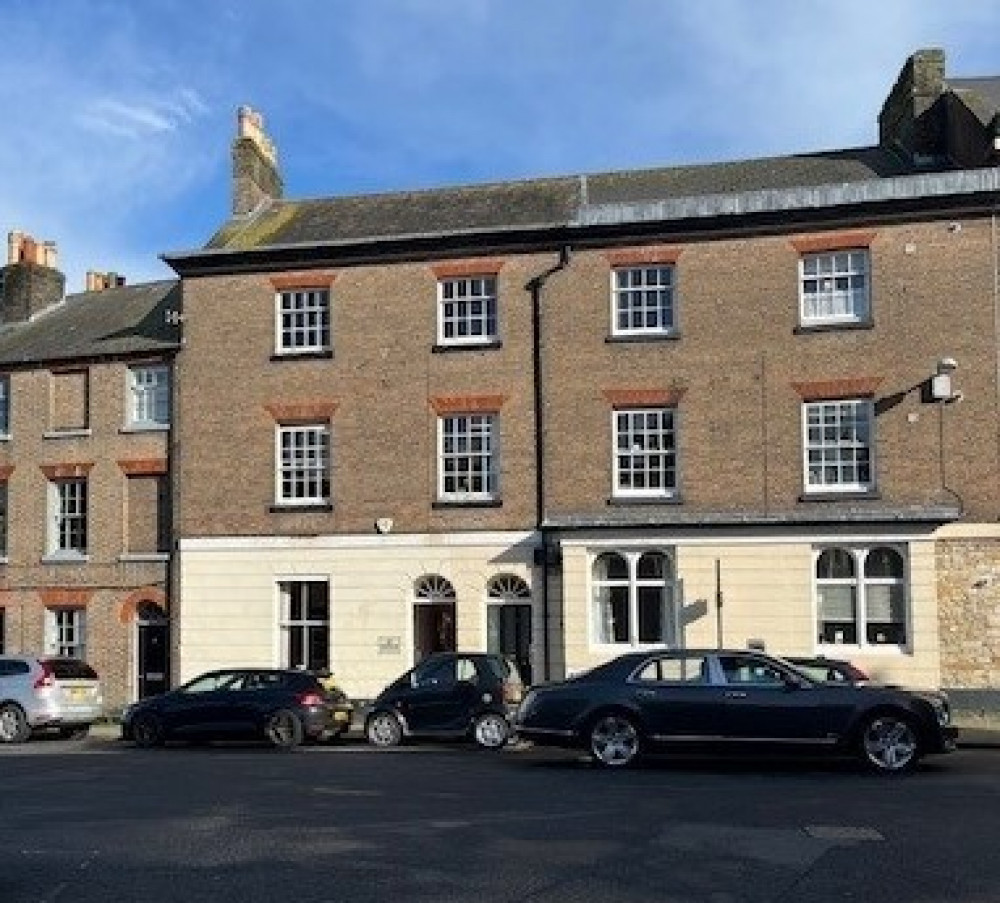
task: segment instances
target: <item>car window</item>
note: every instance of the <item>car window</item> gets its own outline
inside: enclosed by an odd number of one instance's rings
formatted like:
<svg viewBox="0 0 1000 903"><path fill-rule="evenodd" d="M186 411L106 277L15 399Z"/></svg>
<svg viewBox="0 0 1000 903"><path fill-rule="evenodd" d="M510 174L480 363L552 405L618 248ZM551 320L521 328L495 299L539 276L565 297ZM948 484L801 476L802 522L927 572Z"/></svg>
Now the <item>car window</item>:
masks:
<svg viewBox="0 0 1000 903"><path fill-rule="evenodd" d="M456 663L454 659L448 659L433 661L416 669L413 673L413 686L442 685L453 684L456 679Z"/></svg>
<svg viewBox="0 0 1000 903"><path fill-rule="evenodd" d="M478 674L475 662L466 658L456 659L456 679L459 681L466 681L477 682Z"/></svg>
<svg viewBox="0 0 1000 903"><path fill-rule="evenodd" d="M785 684L784 672L767 662L750 657L738 656L720 656L719 661L727 684L778 686Z"/></svg>
<svg viewBox="0 0 1000 903"><path fill-rule="evenodd" d="M185 693L199 693L210 692L230 688L242 675L237 672L215 672L197 677L180 689Z"/></svg>
<svg viewBox="0 0 1000 903"><path fill-rule="evenodd" d="M6 677L27 674L31 671L27 662L16 660L0 660L0 677Z"/></svg>
<svg viewBox="0 0 1000 903"><path fill-rule="evenodd" d="M286 675L276 672L259 672L246 675L243 688L247 690L267 690L281 688L286 682Z"/></svg>
<svg viewBox="0 0 1000 903"><path fill-rule="evenodd" d="M98 679L98 674L91 666L81 660L68 658L42 659L56 679L81 679L94 680Z"/></svg>
<svg viewBox="0 0 1000 903"><path fill-rule="evenodd" d="M704 655L691 655L689 656L675 656L653 659L646 663L636 675L636 680L675 684L705 684L710 683L708 660Z"/></svg>

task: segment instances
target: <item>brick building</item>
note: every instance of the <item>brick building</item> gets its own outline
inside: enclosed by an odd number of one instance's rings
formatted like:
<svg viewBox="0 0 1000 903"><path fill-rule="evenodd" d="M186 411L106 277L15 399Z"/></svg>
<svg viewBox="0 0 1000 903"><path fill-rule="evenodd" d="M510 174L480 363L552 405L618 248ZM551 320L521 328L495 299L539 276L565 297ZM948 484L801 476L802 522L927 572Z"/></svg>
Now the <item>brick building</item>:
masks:
<svg viewBox="0 0 1000 903"><path fill-rule="evenodd" d="M168 678L167 577L170 542L168 462L169 385L178 336L168 312L179 304L179 284L169 281L129 287L115 274L89 273L86 292L64 296L65 279L56 267L56 248L14 231L9 235L7 263L0 271L0 612L0 652L69 654L87 658L103 676L106 703L114 710L130 699L164 688Z"/></svg>
<svg viewBox="0 0 1000 903"><path fill-rule="evenodd" d="M516 655L535 680L582 669L635 645L763 642L774 653L825 653L854 659L879 678L987 691L1000 687L1000 492L997 205L1000 200L1000 79L947 79L943 52L927 49L907 60L883 107L876 146L776 158L307 201L285 200L275 150L257 114L242 109L235 143L233 214L205 248L167 257L183 284L184 350L177 363L175 518L179 539L174 607L178 676L229 663L331 666L351 694L366 696L435 647L498 648Z"/></svg>

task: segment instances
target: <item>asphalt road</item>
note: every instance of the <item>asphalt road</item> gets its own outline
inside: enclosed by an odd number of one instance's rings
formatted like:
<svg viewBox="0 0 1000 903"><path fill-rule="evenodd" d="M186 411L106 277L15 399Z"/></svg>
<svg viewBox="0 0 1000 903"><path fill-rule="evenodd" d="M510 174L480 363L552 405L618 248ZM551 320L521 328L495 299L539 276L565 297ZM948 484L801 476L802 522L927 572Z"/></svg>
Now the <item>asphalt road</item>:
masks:
<svg viewBox="0 0 1000 903"><path fill-rule="evenodd" d="M1000 901L1000 749L967 749L928 761L915 775L888 779L863 773L850 763L761 759L752 761L663 759L623 773L601 771L569 752L514 749L492 754L463 747L422 746L382 752L355 742L285 752L242 746L141 751L113 740L94 738L84 742L44 741L0 749L0 903L187 903L357 901L529 901L533 903L608 901L796 901L907 901Z"/></svg>

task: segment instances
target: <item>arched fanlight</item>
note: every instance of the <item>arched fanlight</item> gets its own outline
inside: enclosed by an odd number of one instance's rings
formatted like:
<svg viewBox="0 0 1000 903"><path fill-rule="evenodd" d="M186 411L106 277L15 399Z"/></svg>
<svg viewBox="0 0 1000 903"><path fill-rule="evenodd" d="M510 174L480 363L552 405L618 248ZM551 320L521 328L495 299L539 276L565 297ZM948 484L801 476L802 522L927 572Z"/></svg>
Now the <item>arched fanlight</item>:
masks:
<svg viewBox="0 0 1000 903"><path fill-rule="evenodd" d="M490 599L498 600L515 599L523 599L530 598L530 589L525 580L515 575L504 574L493 577L488 583L488 595Z"/></svg>
<svg viewBox="0 0 1000 903"><path fill-rule="evenodd" d="M456 597L454 588L450 581L439 575L426 575L415 580L414 590L415 598L432 601L454 601Z"/></svg>

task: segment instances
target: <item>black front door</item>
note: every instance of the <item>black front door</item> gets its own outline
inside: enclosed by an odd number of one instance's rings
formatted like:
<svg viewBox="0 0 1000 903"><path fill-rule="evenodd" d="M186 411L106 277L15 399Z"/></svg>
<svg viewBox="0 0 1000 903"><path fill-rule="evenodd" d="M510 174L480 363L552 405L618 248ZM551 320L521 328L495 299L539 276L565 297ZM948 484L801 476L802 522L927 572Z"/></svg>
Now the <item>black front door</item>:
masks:
<svg viewBox="0 0 1000 903"><path fill-rule="evenodd" d="M433 653L455 651L456 647L455 616L455 607L453 603L422 603L414 606L414 661L419 663Z"/></svg>
<svg viewBox="0 0 1000 903"><path fill-rule="evenodd" d="M169 625L165 622L138 623L138 697L141 699L164 692L169 686L168 652L169 648Z"/></svg>
<svg viewBox="0 0 1000 903"><path fill-rule="evenodd" d="M529 686L532 682L531 665L531 603L491 604L487 610L487 652L500 654L514 661L524 684Z"/></svg>

